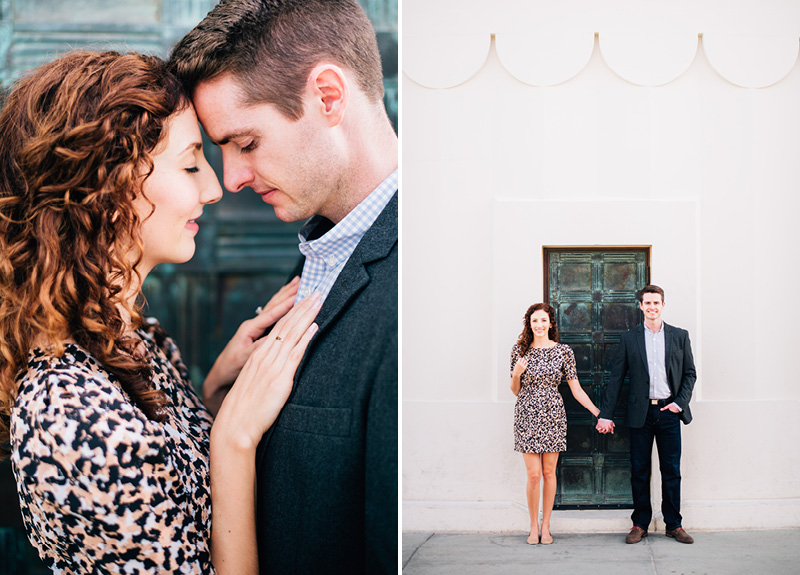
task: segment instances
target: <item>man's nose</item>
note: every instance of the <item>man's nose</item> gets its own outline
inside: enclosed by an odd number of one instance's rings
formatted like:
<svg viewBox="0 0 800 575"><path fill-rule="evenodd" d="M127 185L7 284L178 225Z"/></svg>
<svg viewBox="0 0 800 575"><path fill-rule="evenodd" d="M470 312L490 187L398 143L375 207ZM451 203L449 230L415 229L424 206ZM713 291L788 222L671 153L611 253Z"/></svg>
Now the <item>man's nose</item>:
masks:
<svg viewBox="0 0 800 575"><path fill-rule="evenodd" d="M247 186L252 184L253 180L253 173L245 163L240 161L235 160L228 154L223 154L223 179L225 187L228 191L235 193Z"/></svg>

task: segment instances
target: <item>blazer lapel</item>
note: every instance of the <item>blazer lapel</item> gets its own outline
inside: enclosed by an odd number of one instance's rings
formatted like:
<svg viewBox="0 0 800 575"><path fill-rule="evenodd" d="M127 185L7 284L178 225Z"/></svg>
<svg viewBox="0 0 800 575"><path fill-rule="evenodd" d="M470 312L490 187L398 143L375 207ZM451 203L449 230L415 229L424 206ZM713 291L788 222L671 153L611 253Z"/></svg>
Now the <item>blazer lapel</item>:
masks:
<svg viewBox="0 0 800 575"><path fill-rule="evenodd" d="M644 337L644 324L640 324L635 330L635 334L637 346L641 360L648 378L648 382L650 376L647 356Z"/></svg>
<svg viewBox="0 0 800 575"><path fill-rule="evenodd" d="M325 332L345 310L348 304L370 281L369 264L387 257L397 242L398 234L398 195L396 192L392 198L359 243L332 287L316 319L319 330L310 345L296 373L295 381L297 382L307 359L313 352L314 343L324 337Z"/></svg>
<svg viewBox="0 0 800 575"><path fill-rule="evenodd" d="M397 194L395 194L378 217L359 243L332 287L317 318L317 323L322 331L340 314L350 300L369 283L370 279L367 269L370 263L387 257L397 240Z"/></svg>
<svg viewBox="0 0 800 575"><path fill-rule="evenodd" d="M396 192L392 198L359 243L332 287L316 319L319 330L309 345L297 369L294 380L295 384L290 393L289 403L297 390L303 369L313 352L317 343L324 337L324 333L346 308L349 301L353 299L370 281L369 264L387 257L398 240L398 196ZM259 467L262 461L275 426L272 426L263 437L257 449L256 460Z"/></svg>
<svg viewBox="0 0 800 575"><path fill-rule="evenodd" d="M665 356L665 367L668 383L672 389L672 379L670 376L670 358L674 348L674 328L665 323L664 322ZM673 396L675 392L673 388Z"/></svg>

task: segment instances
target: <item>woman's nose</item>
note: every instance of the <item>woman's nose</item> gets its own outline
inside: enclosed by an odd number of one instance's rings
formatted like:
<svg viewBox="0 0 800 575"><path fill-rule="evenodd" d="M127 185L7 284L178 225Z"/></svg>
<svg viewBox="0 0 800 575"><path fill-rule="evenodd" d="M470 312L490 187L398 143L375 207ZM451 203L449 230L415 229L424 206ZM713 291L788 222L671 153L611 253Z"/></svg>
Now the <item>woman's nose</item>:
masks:
<svg viewBox="0 0 800 575"><path fill-rule="evenodd" d="M203 175L204 179L202 183L201 200L201 204L210 204L218 202L222 197L222 189L216 174L208 162L204 159L205 165L201 171Z"/></svg>

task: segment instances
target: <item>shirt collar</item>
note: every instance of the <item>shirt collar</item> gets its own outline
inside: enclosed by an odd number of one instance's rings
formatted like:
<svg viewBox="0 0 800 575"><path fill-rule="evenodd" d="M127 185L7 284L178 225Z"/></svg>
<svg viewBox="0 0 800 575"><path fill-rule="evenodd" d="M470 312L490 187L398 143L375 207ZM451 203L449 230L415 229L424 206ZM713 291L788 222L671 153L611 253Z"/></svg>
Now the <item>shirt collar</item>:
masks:
<svg viewBox="0 0 800 575"><path fill-rule="evenodd" d="M645 331L653 335L657 335L664 332L664 328L665 324L663 320L662 319L660 327L658 331L654 332L651 330L645 325L644 326Z"/></svg>
<svg viewBox="0 0 800 575"><path fill-rule="evenodd" d="M307 239L323 218L319 216L314 216L305 223L298 234L300 241L300 250L305 256L314 255L324 257L341 250L350 248L351 253L360 239L371 226L394 195L398 186L398 171L395 170L337 224L321 236L312 240Z"/></svg>

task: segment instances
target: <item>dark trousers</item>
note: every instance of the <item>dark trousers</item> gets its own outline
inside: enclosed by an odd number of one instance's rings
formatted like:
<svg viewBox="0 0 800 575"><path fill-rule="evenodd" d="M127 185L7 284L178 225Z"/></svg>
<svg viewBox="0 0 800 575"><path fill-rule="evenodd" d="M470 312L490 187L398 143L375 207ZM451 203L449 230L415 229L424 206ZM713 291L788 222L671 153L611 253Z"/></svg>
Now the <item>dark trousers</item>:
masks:
<svg viewBox="0 0 800 575"><path fill-rule="evenodd" d="M662 482L662 501L661 508L667 531L681 527L682 517L680 513L680 488L681 476L680 471L681 441L680 420L679 415L668 410L660 411L661 406L650 404L644 426L640 428L630 428L631 480L634 510L631 516L633 524L646 530L652 518L652 510L650 493L651 461L654 438L656 443Z"/></svg>

